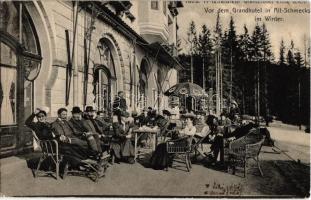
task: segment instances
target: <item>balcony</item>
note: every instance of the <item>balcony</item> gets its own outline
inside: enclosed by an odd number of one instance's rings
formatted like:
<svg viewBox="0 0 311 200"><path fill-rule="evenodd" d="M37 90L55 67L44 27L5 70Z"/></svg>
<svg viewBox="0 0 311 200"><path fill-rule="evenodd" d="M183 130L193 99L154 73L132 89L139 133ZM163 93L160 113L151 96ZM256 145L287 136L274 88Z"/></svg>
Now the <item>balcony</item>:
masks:
<svg viewBox="0 0 311 200"><path fill-rule="evenodd" d="M162 44L163 48L173 57L177 57L178 55L178 51L177 47L173 44L170 45L166 44Z"/></svg>

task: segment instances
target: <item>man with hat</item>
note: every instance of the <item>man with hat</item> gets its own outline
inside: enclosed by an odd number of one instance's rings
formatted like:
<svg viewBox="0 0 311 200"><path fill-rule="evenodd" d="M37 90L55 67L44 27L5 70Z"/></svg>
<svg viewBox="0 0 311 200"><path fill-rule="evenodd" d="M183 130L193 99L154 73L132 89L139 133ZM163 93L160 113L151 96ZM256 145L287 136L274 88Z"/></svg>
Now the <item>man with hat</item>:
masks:
<svg viewBox="0 0 311 200"><path fill-rule="evenodd" d="M90 150L90 154L94 155L95 157L97 154L97 152L90 149L89 149L88 145L87 141L83 140L76 136L74 132L74 128L71 125L67 120L67 112L68 112L66 108L61 108L57 110L58 116L58 117L51 125L52 130L56 137L59 138L60 142L64 143L68 143L74 145L76 145L83 149L88 149Z"/></svg>
<svg viewBox="0 0 311 200"><path fill-rule="evenodd" d="M234 121L235 120L235 116L238 115L239 115L240 112L239 111L238 105L236 101L232 100L234 101L231 101L230 106L230 111L228 116L231 121Z"/></svg>
<svg viewBox="0 0 311 200"><path fill-rule="evenodd" d="M95 131L86 127L88 125L85 120L83 120L81 116L82 112L80 108L81 107L75 106L72 110L72 116L70 120L69 119L69 124L72 128L73 129L73 133L76 137L80 139L80 140L87 141L88 146L94 151L100 153L102 153L102 151L99 137L97 133L92 131Z"/></svg>
<svg viewBox="0 0 311 200"><path fill-rule="evenodd" d="M113 108L114 112L120 110L118 111L122 111L125 112L127 109L126 99L124 97L124 93L123 91L119 91L118 94L114 100L113 104Z"/></svg>

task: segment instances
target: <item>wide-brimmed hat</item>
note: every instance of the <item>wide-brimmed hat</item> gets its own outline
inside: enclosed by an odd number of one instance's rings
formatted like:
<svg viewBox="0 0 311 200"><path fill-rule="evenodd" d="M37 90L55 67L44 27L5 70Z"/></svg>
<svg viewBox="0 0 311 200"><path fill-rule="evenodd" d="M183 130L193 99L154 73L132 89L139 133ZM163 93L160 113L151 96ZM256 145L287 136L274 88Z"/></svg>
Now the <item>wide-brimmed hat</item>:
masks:
<svg viewBox="0 0 311 200"><path fill-rule="evenodd" d="M233 99L230 103L238 107L238 105L236 101L234 100Z"/></svg>
<svg viewBox="0 0 311 200"><path fill-rule="evenodd" d="M171 112L168 111L168 110L164 110L162 111L163 115L171 116Z"/></svg>
<svg viewBox="0 0 311 200"><path fill-rule="evenodd" d="M85 111L86 112L90 112L97 111L92 107L94 106L86 106Z"/></svg>
<svg viewBox="0 0 311 200"><path fill-rule="evenodd" d="M71 112L74 113L80 113L83 111L79 108L81 107L76 106L74 107L73 107Z"/></svg>
<svg viewBox="0 0 311 200"><path fill-rule="evenodd" d="M186 114L182 114L181 117L185 118L189 118L193 119L196 118L196 115L192 113L184 113Z"/></svg>

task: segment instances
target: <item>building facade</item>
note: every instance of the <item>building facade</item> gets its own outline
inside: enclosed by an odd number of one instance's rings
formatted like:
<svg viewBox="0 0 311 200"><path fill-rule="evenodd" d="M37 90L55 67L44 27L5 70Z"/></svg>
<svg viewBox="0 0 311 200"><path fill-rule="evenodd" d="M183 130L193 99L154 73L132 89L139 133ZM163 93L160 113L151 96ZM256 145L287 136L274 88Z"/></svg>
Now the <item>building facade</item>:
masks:
<svg viewBox="0 0 311 200"><path fill-rule="evenodd" d="M1 156L18 153L28 148L32 148L32 132L25 127L24 122L36 107L45 107L49 109L48 117L55 118L60 107L66 107L69 111L74 106L84 107L90 104L110 115L113 100L118 91L124 91L129 110L140 112L143 107L150 106L160 110L169 106L168 99L162 94L170 87L178 82L178 71L181 67L176 57L177 24L178 9L183 6L181 2L151 1L133 1L81 2L59 1L29 1L25 2L4 1L0 3L0 74L1 78L0 97L0 109Z"/></svg>

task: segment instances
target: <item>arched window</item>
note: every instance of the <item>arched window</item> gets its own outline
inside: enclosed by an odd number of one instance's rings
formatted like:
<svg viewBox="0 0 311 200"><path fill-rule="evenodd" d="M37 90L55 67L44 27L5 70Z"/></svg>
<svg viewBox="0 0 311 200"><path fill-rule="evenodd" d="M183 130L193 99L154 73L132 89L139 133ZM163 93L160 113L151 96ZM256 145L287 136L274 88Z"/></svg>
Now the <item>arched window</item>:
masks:
<svg viewBox="0 0 311 200"><path fill-rule="evenodd" d="M139 103L139 107L143 108L147 106L147 102L148 98L147 96L148 92L148 80L149 68L148 63L144 58L141 63L139 77ZM151 96L150 98L152 98Z"/></svg>
<svg viewBox="0 0 311 200"><path fill-rule="evenodd" d="M113 56L112 50L108 44L103 40L101 40L98 45L97 48L99 52L100 58L100 63L96 65L94 69L95 99L97 105L99 110L107 111L108 116L112 111L112 105L111 107L112 102L112 98L116 93L117 95L116 69L115 62Z"/></svg>
<svg viewBox="0 0 311 200"><path fill-rule="evenodd" d="M2 1L0 4L0 56L1 54L0 63L0 111L0 125L13 125L17 123L18 119L18 112L22 112L25 117L31 113L33 109L33 82L39 73L41 65L41 53L37 35L34 26L26 9L21 2L19 3L8 1ZM18 88L24 88L24 92L17 91ZM23 17L20 24L20 14ZM18 110L18 107L23 107L23 110ZM23 9L19 9L21 5ZM18 97L18 92L20 96Z"/></svg>

